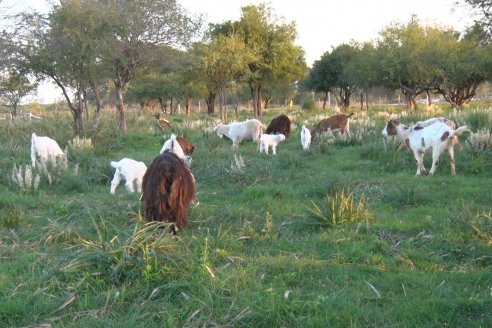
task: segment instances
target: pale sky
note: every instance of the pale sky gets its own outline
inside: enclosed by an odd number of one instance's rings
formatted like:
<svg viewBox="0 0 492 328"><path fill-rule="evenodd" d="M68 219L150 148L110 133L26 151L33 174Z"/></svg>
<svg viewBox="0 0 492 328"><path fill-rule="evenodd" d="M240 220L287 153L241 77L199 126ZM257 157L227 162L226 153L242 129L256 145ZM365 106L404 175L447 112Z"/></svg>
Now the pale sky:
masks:
<svg viewBox="0 0 492 328"><path fill-rule="evenodd" d="M463 31L465 27L470 25L473 20L470 13L455 5L456 0L307 0L176 0L192 14L203 14L207 23L219 23L229 20L239 20L241 13L241 7L247 5L265 3L269 4L277 18L296 23L298 34L297 44L304 48L307 64L310 66L326 52L344 42L357 41L368 41L377 38L380 31L393 22L407 23L415 13L423 24L434 24L446 26L450 26L459 31ZM43 11L48 11L48 0L3 0L2 7L9 5L12 11L21 10L26 7ZM45 89L41 94L48 95Z"/></svg>

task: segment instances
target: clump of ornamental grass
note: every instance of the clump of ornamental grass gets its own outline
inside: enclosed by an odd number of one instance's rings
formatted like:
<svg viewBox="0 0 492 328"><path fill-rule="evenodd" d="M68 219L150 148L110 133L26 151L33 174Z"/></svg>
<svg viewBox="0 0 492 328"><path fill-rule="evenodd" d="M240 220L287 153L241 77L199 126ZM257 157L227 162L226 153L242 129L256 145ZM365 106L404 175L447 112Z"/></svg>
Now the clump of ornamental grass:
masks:
<svg viewBox="0 0 492 328"><path fill-rule="evenodd" d="M72 148L70 149L89 150L93 148L93 147L91 138L87 138L77 136L70 141L68 141L67 147ZM65 153L67 153L67 150L65 150Z"/></svg>
<svg viewBox="0 0 492 328"><path fill-rule="evenodd" d="M130 279L142 277L146 280L163 279L170 279L179 277L181 272L186 265L188 256L183 256L183 251L187 251L185 247L177 247L176 240L170 232L171 224L162 222L144 222L140 216L138 223L125 239L117 228L113 232L109 232L109 223L101 219L100 223L92 219L96 232L97 238L93 239L80 237L73 253L66 264L62 267L62 271L73 273L80 272L95 272L112 282L118 283Z"/></svg>
<svg viewBox="0 0 492 328"><path fill-rule="evenodd" d="M366 206L367 198L362 194L357 200L354 192L346 188L339 190L332 193L327 193L323 199L317 202L313 201L312 204L312 208L308 209L310 216L316 219L317 223L323 227L332 228L346 224L368 223L373 220L373 216Z"/></svg>
<svg viewBox="0 0 492 328"><path fill-rule="evenodd" d="M32 167L28 164L23 166L21 165L18 166L14 163L12 170L11 178L15 185L17 185L19 189L23 192L28 192L37 190L39 186L40 182L40 177L39 173L33 171Z"/></svg>
<svg viewBox="0 0 492 328"><path fill-rule="evenodd" d="M489 130L489 129L484 128L479 130L475 133L471 133L470 137L467 139L466 143L470 150L476 153L477 153L485 151L492 149L492 135Z"/></svg>

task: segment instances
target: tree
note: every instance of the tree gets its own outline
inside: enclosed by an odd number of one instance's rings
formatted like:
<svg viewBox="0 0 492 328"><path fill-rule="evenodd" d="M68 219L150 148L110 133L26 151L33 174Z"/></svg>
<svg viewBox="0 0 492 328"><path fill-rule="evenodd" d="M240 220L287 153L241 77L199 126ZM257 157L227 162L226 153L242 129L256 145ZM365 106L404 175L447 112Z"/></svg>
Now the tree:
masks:
<svg viewBox="0 0 492 328"><path fill-rule="evenodd" d="M20 103L22 99L31 93L37 88L37 84L29 81L28 77L17 72L9 72L11 73L3 74L0 78L0 99L5 103L13 107L11 113L14 118L17 114L17 108Z"/></svg>
<svg viewBox="0 0 492 328"><path fill-rule="evenodd" d="M393 90L400 89L405 97L408 110L416 109L417 105L416 96L429 90L435 81L434 80L437 75L436 67L423 60L426 46L432 46L435 36L441 35L435 32L440 30L434 27L425 27L421 25L416 16L412 16L412 18L408 24L404 25L398 23L389 26L380 33L382 37L378 43L378 57L381 63L380 78L384 86Z"/></svg>
<svg viewBox="0 0 492 328"><path fill-rule="evenodd" d="M242 37L247 48L253 52L253 60L248 63L249 72L245 75L245 79L250 87L253 104L253 117L262 117L262 88L267 83L290 84L304 77L307 69L302 48L294 44L297 34L295 23L280 23L272 19L273 16L270 8L263 4L258 6L249 5L242 8L242 15L237 25L237 31Z"/></svg>
<svg viewBox="0 0 492 328"><path fill-rule="evenodd" d="M19 62L19 57L16 51L17 46L14 36L4 30L0 35L0 49L0 100L6 104L12 107L11 116L17 116L17 108L23 98L32 93L37 87L37 83L30 81L34 79L29 75L29 71L23 70Z"/></svg>
<svg viewBox="0 0 492 328"><path fill-rule="evenodd" d="M98 47L108 30L107 23L97 19L100 12L100 7L93 4L86 0L78 1L62 1L59 6L55 6L46 17L35 13L24 13L19 16L21 20L17 31L20 37L19 49L24 67L32 72L42 79L49 78L61 89L74 120L74 131L76 135L82 135L84 130L82 116L86 103L87 89L93 89L97 101L99 98L97 86L104 81L104 69L101 65L98 53Z"/></svg>
<svg viewBox="0 0 492 328"><path fill-rule="evenodd" d="M454 107L459 109L473 98L479 85L492 78L492 49L486 45L480 45L478 40L472 35L466 36L462 38L456 35L448 35L448 38L442 38L440 43L434 43L433 47L429 49L429 60L433 60L433 64L439 68L439 75L433 87L433 92L440 94Z"/></svg>
<svg viewBox="0 0 492 328"><path fill-rule="evenodd" d="M218 35L213 37L211 42L200 48L201 69L212 83L219 97L220 118L222 122L227 122L227 117L225 108L225 103L227 92L233 82L236 81L248 71L248 64L251 60L252 55L246 48L242 39L235 35L225 36L227 35Z"/></svg>
<svg viewBox="0 0 492 328"><path fill-rule="evenodd" d="M156 57L156 49L162 46L179 47L188 45L192 37L196 35L201 24L201 18L192 19L178 4L175 0L137 0L133 1L113 0L97 1L99 0L91 0L95 2L104 2L104 8L100 11L104 14L103 19L115 27L112 33L113 38L108 38L103 51L101 51L102 60L111 70L112 78L115 88L120 127L123 131L127 131L124 107L124 94L131 81L137 76L138 71L150 64Z"/></svg>
<svg viewBox="0 0 492 328"><path fill-rule="evenodd" d="M378 73L380 69L379 66L379 59L377 56L376 49L373 43L369 42L366 42L361 45L354 45L357 47L357 51L353 55L349 63L348 63L346 75L349 80L354 82L360 92L360 100L361 110L363 110L364 99L365 97L366 110L368 110L368 105L369 101L368 96L369 89L376 86L380 83Z"/></svg>
<svg viewBox="0 0 492 328"><path fill-rule="evenodd" d="M484 43L488 43L492 42L492 0L464 0L464 2L472 7L477 15L476 25L474 28L475 31L480 31L480 37Z"/></svg>

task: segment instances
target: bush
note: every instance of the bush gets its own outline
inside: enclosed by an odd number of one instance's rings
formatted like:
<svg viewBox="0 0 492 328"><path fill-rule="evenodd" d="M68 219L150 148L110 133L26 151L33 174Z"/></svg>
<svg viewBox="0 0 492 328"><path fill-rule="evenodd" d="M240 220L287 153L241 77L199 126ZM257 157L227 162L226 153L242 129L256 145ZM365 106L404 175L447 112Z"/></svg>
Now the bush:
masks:
<svg viewBox="0 0 492 328"><path fill-rule="evenodd" d="M310 97L305 97L303 100L302 105L302 109L310 110L314 110L315 109L315 105L314 100Z"/></svg>

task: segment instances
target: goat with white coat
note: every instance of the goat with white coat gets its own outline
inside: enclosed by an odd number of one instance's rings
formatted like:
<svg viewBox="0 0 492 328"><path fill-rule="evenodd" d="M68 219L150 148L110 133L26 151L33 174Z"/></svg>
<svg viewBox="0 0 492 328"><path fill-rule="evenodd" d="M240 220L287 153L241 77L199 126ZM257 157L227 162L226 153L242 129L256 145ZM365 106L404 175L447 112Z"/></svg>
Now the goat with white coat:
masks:
<svg viewBox="0 0 492 328"><path fill-rule="evenodd" d="M34 133L32 133L31 138L31 163L34 168L36 164L37 155L38 156L42 165L47 164L45 163L50 162L55 166L59 161L62 165L66 165L67 158L65 154L60 147L56 141L48 137L44 136L38 136Z"/></svg>
<svg viewBox="0 0 492 328"><path fill-rule="evenodd" d="M240 142L247 139L251 139L255 142L258 142L265 126L257 119L251 119L241 122L233 122L225 125L223 124L219 124L213 129L221 139L224 135L232 141L232 148L238 148Z"/></svg>
<svg viewBox="0 0 492 328"><path fill-rule="evenodd" d="M454 142L453 137L457 136L466 131L470 131L465 125L455 130L451 129L447 124L441 122L435 123L421 129L412 129L394 120L389 120L382 132L383 136L397 136L400 140L404 140L404 144L413 151L417 164L417 169L416 176L421 175L421 172L426 170L423 164L424 153L428 150L432 149L432 166L428 174L432 176L435 172L439 163L439 158L443 151L447 150L450 158L451 171L451 175L456 175L453 144Z"/></svg>
<svg viewBox="0 0 492 328"><path fill-rule="evenodd" d="M259 147L259 149L260 153L264 152L268 155L269 149L271 146L272 150L272 154L276 156L276 148L278 144L286 139L285 135L283 134L262 134L260 138Z"/></svg>
<svg viewBox="0 0 492 328"><path fill-rule="evenodd" d="M116 169L114 176L111 182L110 194L114 194L116 188L119 184L122 179L125 180L125 186L127 191L131 193L135 192L135 187L138 192L142 192L142 185L143 177L147 170L147 166L142 162L127 158L124 158L119 161L111 161L110 164L112 167Z"/></svg>
<svg viewBox="0 0 492 328"><path fill-rule="evenodd" d="M303 125L302 127L301 134L301 143L303 150L308 150L310 146L311 142L311 135L310 130Z"/></svg>

